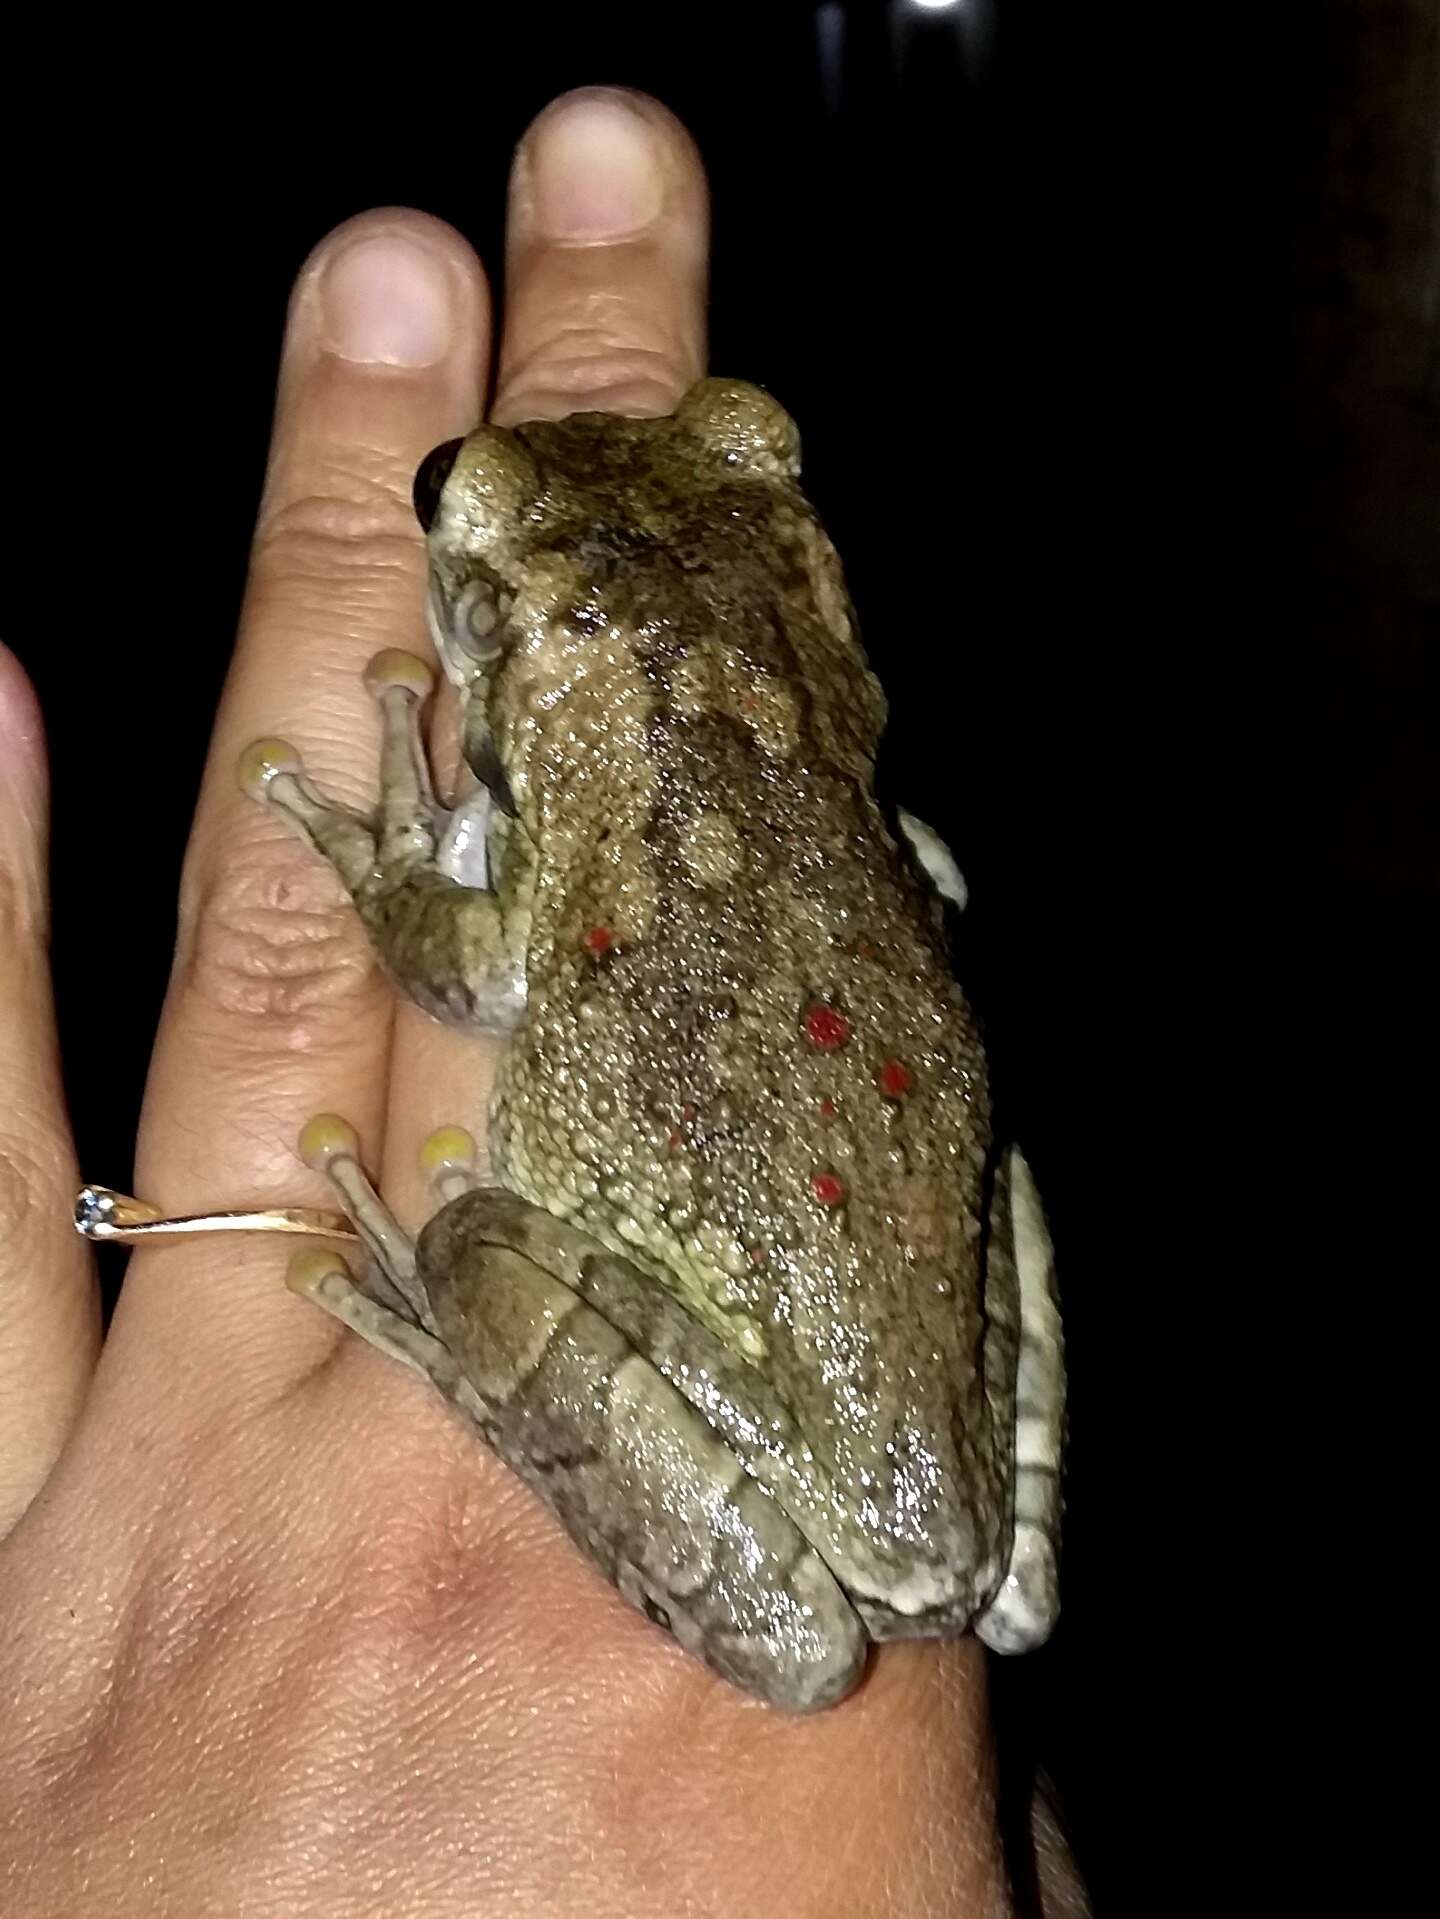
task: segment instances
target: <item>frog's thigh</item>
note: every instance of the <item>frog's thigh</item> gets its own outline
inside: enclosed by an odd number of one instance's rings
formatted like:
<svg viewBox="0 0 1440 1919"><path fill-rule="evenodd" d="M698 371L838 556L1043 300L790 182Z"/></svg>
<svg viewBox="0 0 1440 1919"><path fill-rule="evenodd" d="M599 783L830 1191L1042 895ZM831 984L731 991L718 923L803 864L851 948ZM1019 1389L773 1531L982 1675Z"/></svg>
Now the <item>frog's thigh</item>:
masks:
<svg viewBox="0 0 1440 1919"><path fill-rule="evenodd" d="M860 1622L827 1567L779 1505L745 1470L742 1461L618 1327L523 1253L467 1238L464 1259L442 1223L461 1201L440 1214L420 1244L420 1271L444 1340L485 1412L485 1433L498 1452L544 1499L625 1597L726 1678L783 1707L801 1711L830 1704L854 1686L867 1644Z"/></svg>
<svg viewBox="0 0 1440 1919"><path fill-rule="evenodd" d="M897 809L897 822L917 861L942 897L952 903L957 910L964 910L968 899L968 888L956 861L948 846L932 828L904 809Z"/></svg>
<svg viewBox="0 0 1440 1919"><path fill-rule="evenodd" d="M836 1524L841 1505L832 1480L789 1410L759 1369L737 1356L668 1291L628 1258L601 1247L588 1233L506 1189L471 1187L462 1201L444 1210L429 1229L431 1257L447 1249L435 1262L459 1270L477 1246L504 1247L521 1254L581 1298L643 1355L780 1505L851 1597L886 1593L892 1568L855 1530ZM1013 1399L1013 1347L1007 1383Z"/></svg>
<svg viewBox="0 0 1440 1919"><path fill-rule="evenodd" d="M1010 1148L1005 1190L1008 1194L1009 1235L1018 1283L1019 1338L1014 1407L1015 1482L1013 1539L1007 1572L993 1600L977 1621L975 1629L984 1642L997 1652L1021 1652L1046 1640L1058 1614L1058 1562L1061 1509L1060 1473L1065 1391L1062 1332L1056 1297L1053 1251L1039 1196L1027 1164L1018 1149Z"/></svg>

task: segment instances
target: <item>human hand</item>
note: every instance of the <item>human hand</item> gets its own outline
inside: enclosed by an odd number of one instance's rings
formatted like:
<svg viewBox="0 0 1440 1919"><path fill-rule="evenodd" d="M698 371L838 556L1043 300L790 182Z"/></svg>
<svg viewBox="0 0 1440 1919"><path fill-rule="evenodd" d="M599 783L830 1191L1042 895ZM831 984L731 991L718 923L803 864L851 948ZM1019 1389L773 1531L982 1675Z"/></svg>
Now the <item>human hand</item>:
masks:
<svg viewBox="0 0 1440 1919"><path fill-rule="evenodd" d="M0 1281L8 1304L0 1386L0 1499L18 1522L0 1553L0 1875L9 1914L571 1914L990 1914L1007 1909L994 1815L982 1653L973 1641L882 1648L857 1695L803 1721L758 1706L713 1678L616 1599L534 1499L425 1389L284 1289L285 1248L260 1237L137 1248L98 1366L91 1275L68 1220L75 1179L53 1059L40 923L43 766L27 690L9 664L0 671L0 1073L6 1096L0 1156ZM475 1112L482 1042L444 1031L393 998L330 871L237 790L239 751L258 734L297 733L325 790L363 807L372 795L376 723L360 668L382 646L423 648L424 549L409 502L416 461L480 415L493 330L483 269L455 232L416 213L377 212L347 224L317 249L295 291L247 599L185 865L176 962L147 1090L137 1161L138 1189L166 1211L328 1201L293 1153L302 1122L325 1108L353 1118L395 1211L413 1228L429 1209L417 1148L440 1118ZM547 109L515 162L494 417L503 423L590 408L664 413L704 369L705 188L694 148L653 101L591 92Z"/></svg>

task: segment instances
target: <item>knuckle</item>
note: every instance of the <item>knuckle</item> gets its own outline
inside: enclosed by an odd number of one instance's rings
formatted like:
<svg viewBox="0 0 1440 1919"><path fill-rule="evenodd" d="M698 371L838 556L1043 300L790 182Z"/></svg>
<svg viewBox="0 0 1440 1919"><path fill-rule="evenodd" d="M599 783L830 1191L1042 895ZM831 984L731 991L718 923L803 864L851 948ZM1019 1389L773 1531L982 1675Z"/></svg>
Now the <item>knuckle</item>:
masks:
<svg viewBox="0 0 1440 1919"><path fill-rule="evenodd" d="M612 313L602 316L584 315L558 320L538 335L507 372L503 397L505 413L514 417L549 417L575 408L578 402L604 408L662 413L672 409L688 385L689 354L680 340L660 337L646 338L640 323L626 324L624 316Z"/></svg>
<svg viewBox="0 0 1440 1919"><path fill-rule="evenodd" d="M235 856L199 886L189 904L176 964L182 992L224 1020L226 1035L242 1045L252 1032L259 1043L273 1048L277 1028L290 1031L290 1044L303 1050L310 1027L370 1003L381 983L357 916L329 868L280 842L258 846L247 856Z"/></svg>
<svg viewBox="0 0 1440 1919"><path fill-rule="evenodd" d="M44 1150L45 1133L38 1127L32 1134L9 1129L0 1134L0 1233L10 1258L34 1245L45 1229L54 1223L54 1197L62 1183L58 1154Z"/></svg>
<svg viewBox="0 0 1440 1919"><path fill-rule="evenodd" d="M274 584L292 581L329 583L379 572L415 573L423 553L410 502L411 468L390 450L355 447L332 453L309 487L265 503L258 521L255 540L255 573Z"/></svg>
<svg viewBox="0 0 1440 1919"><path fill-rule="evenodd" d="M0 849L0 948L13 953L39 947L47 936L45 891L36 861L27 854L17 861L6 857Z"/></svg>

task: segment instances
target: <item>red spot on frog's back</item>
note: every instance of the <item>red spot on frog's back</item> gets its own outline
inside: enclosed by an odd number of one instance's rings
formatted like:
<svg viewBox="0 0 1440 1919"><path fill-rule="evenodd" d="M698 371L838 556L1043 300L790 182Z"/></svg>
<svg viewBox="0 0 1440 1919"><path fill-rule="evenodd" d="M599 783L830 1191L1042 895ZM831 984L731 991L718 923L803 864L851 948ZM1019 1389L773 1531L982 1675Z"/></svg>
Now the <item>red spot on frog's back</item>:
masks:
<svg viewBox="0 0 1440 1919"><path fill-rule="evenodd" d="M822 1004L811 1007L804 1018L804 1032L810 1043L823 1050L833 1050L845 1044L851 1033L850 1021L833 1007Z"/></svg>
<svg viewBox="0 0 1440 1919"><path fill-rule="evenodd" d="M879 1078L881 1088L887 1097L894 1099L904 1098L912 1090L913 1076L908 1067L897 1059L889 1058L881 1066Z"/></svg>

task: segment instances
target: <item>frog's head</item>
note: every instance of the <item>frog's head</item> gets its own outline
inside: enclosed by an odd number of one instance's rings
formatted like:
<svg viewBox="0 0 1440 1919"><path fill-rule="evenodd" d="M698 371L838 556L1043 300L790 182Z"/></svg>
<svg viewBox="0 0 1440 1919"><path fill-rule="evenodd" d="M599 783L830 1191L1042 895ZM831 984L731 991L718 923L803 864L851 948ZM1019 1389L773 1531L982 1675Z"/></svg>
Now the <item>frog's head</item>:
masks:
<svg viewBox="0 0 1440 1919"><path fill-rule="evenodd" d="M745 541L743 499L763 514L763 495L792 490L799 470L799 435L789 415L761 389L742 382L710 378L691 388L672 415L643 417L584 412L506 429L489 424L435 449L419 466L414 485L415 508L429 544L428 621L435 650L467 713L465 736L481 737L486 701L504 680L517 693L523 680L554 694L612 651L617 633L633 637L645 625L681 620L699 574L724 570L725 541Z"/></svg>
<svg viewBox="0 0 1440 1919"><path fill-rule="evenodd" d="M467 687L504 651L508 618L542 557L563 548L598 569L610 558L605 546L638 549L656 536L656 515L719 488L756 482L789 487L799 474L799 436L791 417L764 390L739 380L705 379L692 386L672 415L642 418L586 412L507 429L488 424L434 449L417 470L412 494L430 549L429 617L432 637L447 674L457 686Z"/></svg>

